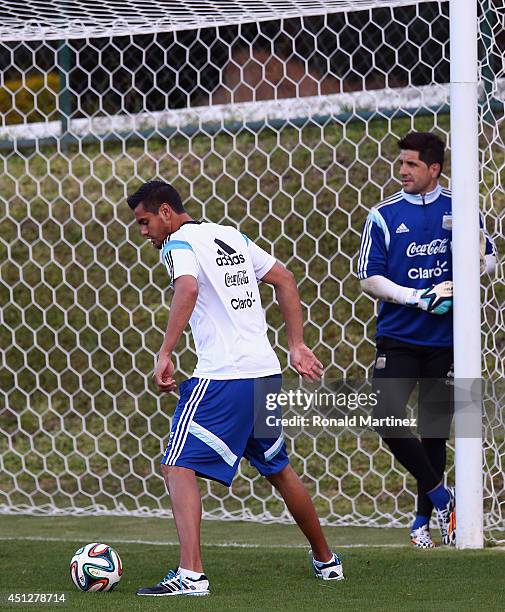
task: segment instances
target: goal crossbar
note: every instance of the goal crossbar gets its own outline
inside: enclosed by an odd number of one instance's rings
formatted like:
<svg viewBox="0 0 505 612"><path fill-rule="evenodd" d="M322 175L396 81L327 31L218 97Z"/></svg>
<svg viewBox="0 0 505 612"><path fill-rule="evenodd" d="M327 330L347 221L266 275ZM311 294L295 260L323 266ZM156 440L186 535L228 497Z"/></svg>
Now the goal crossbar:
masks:
<svg viewBox="0 0 505 612"><path fill-rule="evenodd" d="M253 0L203 0L198 2L151 0L131 0L127 3L111 0L96 3L83 0L54 0L25 2L21 0L0 0L0 41L32 40L49 40L93 38L173 32L208 27L219 27L237 24L301 17L311 17L341 12L346 12L384 7L394 8L424 4L431 0L273 0L268 2Z"/></svg>

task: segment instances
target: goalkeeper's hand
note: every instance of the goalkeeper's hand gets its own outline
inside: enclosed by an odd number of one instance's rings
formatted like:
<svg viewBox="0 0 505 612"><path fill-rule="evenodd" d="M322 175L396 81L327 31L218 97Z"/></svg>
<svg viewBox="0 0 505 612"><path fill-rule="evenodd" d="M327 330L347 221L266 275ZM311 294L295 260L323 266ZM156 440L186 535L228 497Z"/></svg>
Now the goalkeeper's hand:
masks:
<svg viewBox="0 0 505 612"><path fill-rule="evenodd" d="M417 307L429 313L440 315L447 313L452 308L453 298L453 281L445 281L426 289L414 290L411 297L407 302L407 305Z"/></svg>

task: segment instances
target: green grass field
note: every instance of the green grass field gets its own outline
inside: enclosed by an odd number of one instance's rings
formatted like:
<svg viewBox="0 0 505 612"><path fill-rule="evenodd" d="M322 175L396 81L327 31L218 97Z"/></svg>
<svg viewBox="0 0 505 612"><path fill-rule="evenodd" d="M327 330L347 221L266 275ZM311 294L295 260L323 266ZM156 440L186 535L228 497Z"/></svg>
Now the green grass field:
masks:
<svg viewBox="0 0 505 612"><path fill-rule="evenodd" d="M176 534L171 521L160 519L101 517L43 517L3 516L0 523L0 608L24 610L41 608L59 610L77 610L84 612L98 610L275 610L424 610L503 610L503 567L505 550L496 548L481 551L435 550L413 550L406 545L406 530L354 528L327 528L326 533L333 548L341 554L347 581L333 584L319 582L311 575L305 542L295 526L289 526L207 521L203 523L203 553L212 592L208 598L137 598L135 588L156 583L168 568L177 564ZM120 584L112 593L80 593L71 582L68 570L69 561L78 546L91 541L102 541L114 546L122 558L125 573ZM65 604L8 604L9 593L59 593L65 595Z"/></svg>

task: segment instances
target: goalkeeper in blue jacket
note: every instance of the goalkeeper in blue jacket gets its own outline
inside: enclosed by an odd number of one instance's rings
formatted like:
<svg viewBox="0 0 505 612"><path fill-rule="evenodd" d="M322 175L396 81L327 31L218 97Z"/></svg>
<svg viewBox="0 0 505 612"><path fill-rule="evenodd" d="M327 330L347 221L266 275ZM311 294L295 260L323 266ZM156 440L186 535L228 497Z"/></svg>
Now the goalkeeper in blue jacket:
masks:
<svg viewBox="0 0 505 612"><path fill-rule="evenodd" d="M363 291L381 300L376 333L377 353L373 371L374 386L379 398L375 417L404 418L409 397L419 381L418 422L419 439L411 431L391 426L379 427L378 431L395 457L417 480L418 492L416 517L411 529L411 542L415 547L430 548L434 546L429 529L430 517L435 507L443 544L455 545L455 498L453 489L444 487L444 474L446 463L446 441L449 435L452 417L452 387L446 379L452 375L453 353L451 233L452 228L451 193L440 186L438 180L444 161L444 144L435 134L412 132L400 141L400 176L403 189L371 209L363 229L358 265L358 273ZM493 273L495 265L494 247L481 221L481 269Z"/></svg>

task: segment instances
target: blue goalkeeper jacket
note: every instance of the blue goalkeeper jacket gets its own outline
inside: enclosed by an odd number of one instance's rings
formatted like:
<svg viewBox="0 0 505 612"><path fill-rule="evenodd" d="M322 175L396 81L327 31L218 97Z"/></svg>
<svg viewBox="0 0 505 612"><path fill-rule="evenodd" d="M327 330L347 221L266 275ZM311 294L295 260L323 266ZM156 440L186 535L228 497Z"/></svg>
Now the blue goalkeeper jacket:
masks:
<svg viewBox="0 0 505 612"><path fill-rule="evenodd" d="M438 186L425 196L407 194L402 190L371 209L364 226L358 262L358 278L363 279L376 275L381 275L402 286L418 289L423 289L443 281L452 280L452 257L451 253L452 223L451 192ZM419 309L381 301L377 324L377 337L387 337L412 344L442 347L453 346L453 315L451 310L444 315L429 314ZM490 237L486 232L486 255L494 252ZM483 228L482 217L479 223Z"/></svg>

